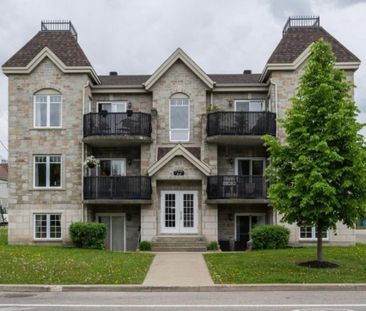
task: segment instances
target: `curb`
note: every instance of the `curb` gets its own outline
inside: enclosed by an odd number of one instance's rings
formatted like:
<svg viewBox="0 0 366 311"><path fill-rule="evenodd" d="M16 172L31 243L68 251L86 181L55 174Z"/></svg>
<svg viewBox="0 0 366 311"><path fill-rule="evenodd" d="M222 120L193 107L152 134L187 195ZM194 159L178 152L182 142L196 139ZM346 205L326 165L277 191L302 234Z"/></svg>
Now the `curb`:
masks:
<svg viewBox="0 0 366 311"><path fill-rule="evenodd" d="M242 285L244 284L226 285L198 286L155 286L133 285L0 285L0 292L232 292L265 291L366 291L366 283L360 284L252 284Z"/></svg>

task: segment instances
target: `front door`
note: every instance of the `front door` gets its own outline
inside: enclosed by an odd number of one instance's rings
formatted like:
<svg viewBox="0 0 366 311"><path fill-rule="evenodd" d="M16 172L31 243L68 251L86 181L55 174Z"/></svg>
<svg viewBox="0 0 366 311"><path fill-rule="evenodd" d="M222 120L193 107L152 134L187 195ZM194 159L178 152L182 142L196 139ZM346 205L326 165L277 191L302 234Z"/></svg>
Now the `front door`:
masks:
<svg viewBox="0 0 366 311"><path fill-rule="evenodd" d="M106 224L107 233L105 241L105 249L113 251L126 251L125 244L125 214L97 214L97 222Z"/></svg>
<svg viewBox="0 0 366 311"><path fill-rule="evenodd" d="M197 191L161 191L161 233L197 233L197 226L198 222L197 215Z"/></svg>

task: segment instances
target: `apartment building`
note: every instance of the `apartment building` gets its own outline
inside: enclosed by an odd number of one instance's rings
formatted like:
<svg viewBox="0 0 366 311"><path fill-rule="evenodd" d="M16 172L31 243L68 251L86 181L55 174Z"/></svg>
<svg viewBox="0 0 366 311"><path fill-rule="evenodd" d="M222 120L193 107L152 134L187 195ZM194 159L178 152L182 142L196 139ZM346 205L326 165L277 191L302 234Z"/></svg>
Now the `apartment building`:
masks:
<svg viewBox="0 0 366 311"><path fill-rule="evenodd" d="M140 241L152 241L154 250L205 250L208 242L219 241L222 250L244 250L254 225L280 223L281 217L273 210L267 197L267 184L263 175L268 161L268 154L260 137L265 134L273 135L284 141L284 131L275 120L284 117L308 57L311 44L320 38L330 42L337 59L337 66L345 70L351 81L361 61L322 27L318 17L288 18L281 38L261 73L252 73L249 69L237 74L208 74L179 47L150 75L131 75L112 72L108 75L98 75L78 43L76 31L71 22L46 21L41 23L41 30L1 67L9 82L9 243L69 243L68 228L71 223L79 221L93 221L105 223L107 227L106 248L115 251L135 251ZM335 231L328 231L324 237L325 243L349 245L355 242L354 230L340 224ZM290 242L294 244L306 244L315 242L315 228L283 224L291 229ZM94 167L87 167L84 162L92 155L100 162Z"/></svg>

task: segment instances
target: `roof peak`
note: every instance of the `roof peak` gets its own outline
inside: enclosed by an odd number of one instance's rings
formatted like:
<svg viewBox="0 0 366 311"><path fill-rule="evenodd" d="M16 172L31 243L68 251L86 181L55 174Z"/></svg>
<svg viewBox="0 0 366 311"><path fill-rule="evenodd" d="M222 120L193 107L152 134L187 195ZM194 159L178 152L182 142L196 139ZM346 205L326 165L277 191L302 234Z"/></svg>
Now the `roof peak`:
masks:
<svg viewBox="0 0 366 311"><path fill-rule="evenodd" d="M77 39L77 33L71 21L69 20L45 20L41 21L41 32L52 32L67 31L71 33L75 39L76 41Z"/></svg>
<svg viewBox="0 0 366 311"><path fill-rule="evenodd" d="M283 36L290 28L297 27L295 28L302 27L320 27L320 17L318 16L290 16L287 21L283 29Z"/></svg>

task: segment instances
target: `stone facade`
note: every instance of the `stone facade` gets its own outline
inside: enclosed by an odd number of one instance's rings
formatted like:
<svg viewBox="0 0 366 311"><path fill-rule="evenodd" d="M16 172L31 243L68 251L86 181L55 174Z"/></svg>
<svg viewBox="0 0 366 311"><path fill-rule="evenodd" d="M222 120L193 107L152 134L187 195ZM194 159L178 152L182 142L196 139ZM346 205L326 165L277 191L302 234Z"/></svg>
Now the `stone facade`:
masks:
<svg viewBox="0 0 366 311"><path fill-rule="evenodd" d="M203 78L197 66L183 52L179 52L180 57L170 64L159 78L149 87L142 83L138 88L134 86L99 85L89 73L61 71L51 59L45 57L31 72L9 75L9 243L39 243L34 237L34 213L61 213L62 238L56 242L69 243L68 230L70 223L78 221L95 221L98 214L124 214L126 218L126 236L127 250L136 250L140 241L153 241L156 237L166 234L162 232L163 217L161 200L163 191L191 191L197 193L197 229L192 234L204 237L208 242L222 240L235 241L236 215L264 214L265 223L280 223L281 216L274 212L266 200L208 200L207 190L208 176L223 175L236 175L235 158L262 158L266 161L268 155L262 143L225 141L218 143L207 142L207 116L209 110L234 111L234 100L244 99L265 101L264 110L277 113L277 118L285 118L285 112L290 106L290 99L295 93L304 65L292 70L275 70L270 72L266 82L256 81L253 85L229 83L226 89L210 85L209 77ZM83 139L83 114L97 112L97 103L104 101L127 101L132 112L143 112L151 115L151 141L136 141L101 145ZM95 169L90 171L83 167L84 158L91 155L101 159L126 159L126 176L150 176L152 192L151 200L136 201L123 199L86 202L83 197L84 175L97 176ZM56 92L62 95L62 129L34 129L33 96L39 92L45 94ZM40 154L62 155L61 189L35 189L33 183L34 166L33 157ZM177 94L184 94L189 100L189 141L172 142L169 135L170 123L170 99ZM329 232L329 243L346 245L354 243L354 231L340 224L335 232ZM196 150L191 158L178 153L165 164L164 160L178 143L186 150ZM290 240L292 244L312 243L298 239L300 235L298 226L285 224L291 231ZM277 126L277 136L283 143L285 139L283 128ZM353 71L349 70L346 75L353 80ZM55 241L48 240L41 243L50 243ZM151 170L155 166L159 166L158 170ZM177 170L184 174L176 174ZM159 148L164 151L159 154Z"/></svg>

